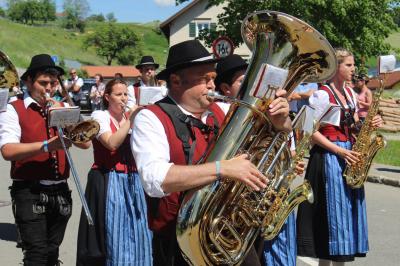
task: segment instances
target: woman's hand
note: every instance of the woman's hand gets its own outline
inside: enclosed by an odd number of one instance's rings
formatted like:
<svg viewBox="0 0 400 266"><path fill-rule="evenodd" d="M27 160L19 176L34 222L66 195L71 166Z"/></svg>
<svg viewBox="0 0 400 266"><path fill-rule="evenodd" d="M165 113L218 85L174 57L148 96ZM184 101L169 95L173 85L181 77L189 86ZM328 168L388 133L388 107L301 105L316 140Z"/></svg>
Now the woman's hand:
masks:
<svg viewBox="0 0 400 266"><path fill-rule="evenodd" d="M372 127L377 128L381 127L383 124L383 120L381 116L380 115L376 115L376 117L375 115L371 123Z"/></svg>
<svg viewBox="0 0 400 266"><path fill-rule="evenodd" d="M348 150L344 148L338 147L337 151L335 153L343 159L345 160L348 165L352 165L358 163L360 160L360 153L350 150Z"/></svg>
<svg viewBox="0 0 400 266"><path fill-rule="evenodd" d="M142 109L144 108L141 106L135 105L133 106L128 110L127 115L127 119L129 119L131 123L132 125L134 120L134 119L138 112Z"/></svg>

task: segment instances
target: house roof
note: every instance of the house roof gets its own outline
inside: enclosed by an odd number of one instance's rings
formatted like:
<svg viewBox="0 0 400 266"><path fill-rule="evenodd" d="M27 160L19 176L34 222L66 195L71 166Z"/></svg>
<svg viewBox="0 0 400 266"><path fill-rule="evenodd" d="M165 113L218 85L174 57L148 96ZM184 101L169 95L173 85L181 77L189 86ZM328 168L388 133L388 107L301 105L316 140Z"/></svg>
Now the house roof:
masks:
<svg viewBox="0 0 400 266"><path fill-rule="evenodd" d="M169 39L170 33L170 24L177 18L202 0L193 0L193 1L176 13L170 17L160 24L160 28L161 30L168 39Z"/></svg>
<svg viewBox="0 0 400 266"><path fill-rule="evenodd" d="M385 88L390 89L398 83L400 82L400 71L396 71L394 72L388 73L387 76L385 84ZM380 85L379 80L376 78L371 78L367 85L370 89L375 89L379 87ZM381 78L383 78L383 75L380 75Z"/></svg>
<svg viewBox="0 0 400 266"><path fill-rule="evenodd" d="M93 77L97 74L101 74L104 78L113 78L115 74L116 73L120 73L126 78L138 77L141 75L139 70L132 66L82 66L81 68L87 72L89 77Z"/></svg>

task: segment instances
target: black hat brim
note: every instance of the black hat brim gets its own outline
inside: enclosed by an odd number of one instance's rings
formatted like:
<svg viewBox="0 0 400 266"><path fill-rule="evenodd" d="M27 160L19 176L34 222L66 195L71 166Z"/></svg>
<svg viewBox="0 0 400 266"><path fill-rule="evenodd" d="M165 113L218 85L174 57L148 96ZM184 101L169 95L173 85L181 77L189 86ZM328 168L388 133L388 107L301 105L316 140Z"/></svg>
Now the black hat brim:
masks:
<svg viewBox="0 0 400 266"><path fill-rule="evenodd" d="M163 70L156 75L156 78L160 80L168 80L170 74L179 70L183 68L200 65L203 64L218 63L216 62L220 61L220 58L211 58L213 59L209 59L201 61L192 61L179 63L169 67Z"/></svg>
<svg viewBox="0 0 400 266"><path fill-rule="evenodd" d="M136 65L135 67L138 69L144 66L155 66L156 70L157 69L159 68L159 64L155 63L148 62L150 63L144 63Z"/></svg>
<svg viewBox="0 0 400 266"><path fill-rule="evenodd" d="M50 68L54 68L55 69L59 72L59 76L64 75L65 73L64 69L58 66L40 66L42 67L32 68L28 68L26 72L23 75L22 73L21 80L22 80L26 81L28 77L31 73Z"/></svg>

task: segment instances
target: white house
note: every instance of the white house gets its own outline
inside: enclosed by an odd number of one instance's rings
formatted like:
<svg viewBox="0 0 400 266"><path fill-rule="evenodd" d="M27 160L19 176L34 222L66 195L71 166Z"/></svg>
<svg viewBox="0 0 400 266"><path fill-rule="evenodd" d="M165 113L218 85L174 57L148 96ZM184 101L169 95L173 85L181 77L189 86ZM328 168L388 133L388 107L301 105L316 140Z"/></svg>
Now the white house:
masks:
<svg viewBox="0 0 400 266"><path fill-rule="evenodd" d="M199 33L202 29L209 29L217 26L218 18L217 20L217 15L222 13L225 3L218 6L214 6L207 8L208 0L191 0L193 1L172 16L160 24L160 27L162 31L169 40L169 45L171 46L177 43L198 37ZM240 55L244 58L249 58L251 54L250 50L244 45L235 48L234 53ZM211 48L208 50L211 52Z"/></svg>

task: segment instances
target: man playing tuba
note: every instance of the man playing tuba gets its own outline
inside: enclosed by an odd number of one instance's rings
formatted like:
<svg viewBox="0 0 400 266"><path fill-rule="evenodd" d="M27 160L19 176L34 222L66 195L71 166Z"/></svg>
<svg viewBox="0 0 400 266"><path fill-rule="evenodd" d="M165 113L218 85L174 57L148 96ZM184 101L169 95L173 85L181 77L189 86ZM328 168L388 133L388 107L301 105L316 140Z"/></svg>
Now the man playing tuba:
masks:
<svg viewBox="0 0 400 266"><path fill-rule="evenodd" d="M217 103L213 103L207 96L208 91L215 89L214 80L216 75L214 65L215 61L198 40L190 40L172 46L169 51L166 69L160 72L156 78L167 80L169 96L139 112L135 119L135 125L131 139L132 148L145 191L151 198L148 205L150 228L153 232L153 254L154 265L186 265L177 245L175 232L176 220L181 198L180 192L212 183L218 179L231 178L242 182L256 190L266 187L267 180L249 160L245 154L226 160L204 163L196 165L205 155L209 151L222 124L225 114ZM268 114L274 126L282 130L290 130L290 121L288 117L288 102L282 96L285 92L279 91L276 98L269 106Z"/></svg>

